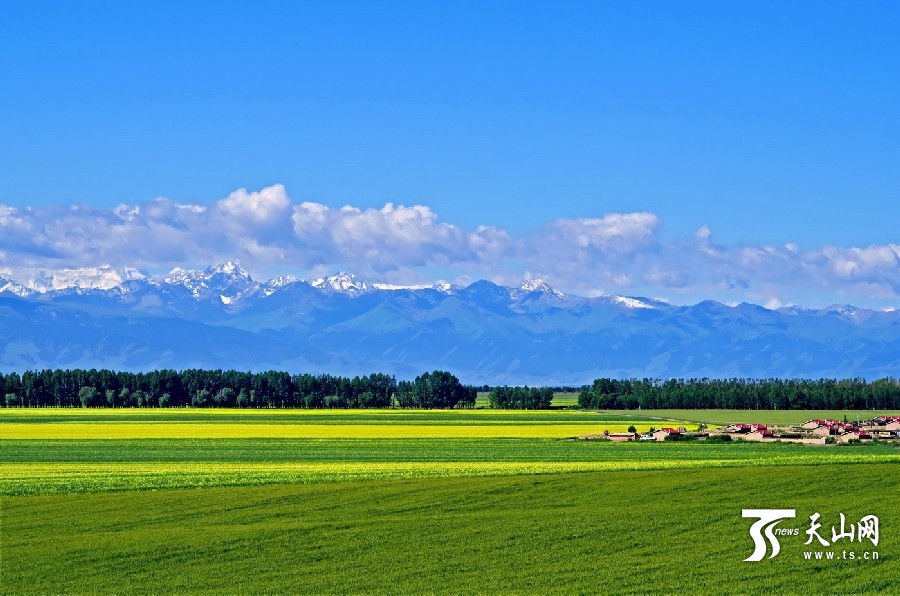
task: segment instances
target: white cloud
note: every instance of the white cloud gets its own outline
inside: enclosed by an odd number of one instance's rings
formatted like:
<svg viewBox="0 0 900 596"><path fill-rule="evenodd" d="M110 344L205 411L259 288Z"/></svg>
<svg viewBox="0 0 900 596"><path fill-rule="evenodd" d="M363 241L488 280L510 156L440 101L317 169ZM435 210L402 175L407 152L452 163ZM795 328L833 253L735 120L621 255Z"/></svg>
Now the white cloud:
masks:
<svg viewBox="0 0 900 596"><path fill-rule="evenodd" d="M337 262L360 261L362 268L377 271L387 271L410 266L476 264L492 258L506 258L511 241L507 233L495 228L482 226L473 231L466 231L456 226L439 221L437 216L429 207L418 205L408 207L389 203L380 209L360 209L348 206L338 209L333 209L321 204L307 202L296 206L292 216L296 245L313 259L324 260L330 258Z"/></svg>
<svg viewBox="0 0 900 596"><path fill-rule="evenodd" d="M248 224L272 224L281 221L291 212L293 205L287 194L283 185L277 184L255 192L249 192L243 188L236 190L227 197L216 204L216 208L226 222L242 226Z"/></svg>
<svg viewBox="0 0 900 596"><path fill-rule="evenodd" d="M599 287L615 290L630 288L645 269L648 261L658 258L661 245L658 236L661 223L658 217L651 213L639 212L635 213L613 213L597 218L559 219L545 225L515 244L517 259L525 263L543 279L556 286L586 292L596 292Z"/></svg>
<svg viewBox="0 0 900 596"><path fill-rule="evenodd" d="M826 246L821 252L829 269L840 278L849 281L870 281L881 280L887 283L898 283L897 273L900 269L900 243L878 246L871 246L864 248L849 248L845 249L831 246Z"/></svg>
<svg viewBox="0 0 900 596"><path fill-rule="evenodd" d="M712 230L703 224L689 237L664 241L660 235L662 223L654 213L634 212L553 221L516 237L500 227L484 226L467 228L443 221L429 206L387 204L380 208L335 207L313 202L294 203L280 184L256 191L241 189L210 205L182 204L161 197L141 204L102 209L80 205L50 208L15 208L0 204L0 270L25 279L37 271L90 266L137 267L153 270L237 260L250 270L322 275L343 267L369 279L398 285L428 282L432 273L458 281L486 277L498 282L517 283L525 271L559 288L582 293L643 291L650 295L687 295L755 301L772 305L799 302L794 296L818 292L852 301L854 296L896 300L900 295L900 245L802 248L790 241L779 246L714 244Z"/></svg>
<svg viewBox="0 0 900 596"><path fill-rule="evenodd" d="M12 207L4 205L0 205L0 227L7 229L3 231L24 227L25 220L19 215L18 210Z"/></svg>
<svg viewBox="0 0 900 596"><path fill-rule="evenodd" d="M658 217L652 213L641 212L624 214L614 213L598 218L560 219L546 226L545 230L552 240L560 244L573 246L586 251L593 250L607 252L627 253L646 248L653 243L660 224Z"/></svg>

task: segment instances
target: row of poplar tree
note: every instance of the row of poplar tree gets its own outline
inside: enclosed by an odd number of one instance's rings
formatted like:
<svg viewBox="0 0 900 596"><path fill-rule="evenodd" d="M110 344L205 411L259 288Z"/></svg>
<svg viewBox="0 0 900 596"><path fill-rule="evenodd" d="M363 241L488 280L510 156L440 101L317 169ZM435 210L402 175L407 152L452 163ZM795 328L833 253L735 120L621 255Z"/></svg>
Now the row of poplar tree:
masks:
<svg viewBox="0 0 900 596"><path fill-rule="evenodd" d="M869 382L863 379L739 379L642 379L621 380L605 378L595 380L592 386L579 393L579 407L593 409L762 409L783 410L862 409L876 409L883 410L900 409L900 379L886 378Z"/></svg>
<svg viewBox="0 0 900 596"><path fill-rule="evenodd" d="M421 374L413 381L397 381L394 376L378 373L350 378L330 375L294 374L277 371L255 373L230 370L160 370L143 373L122 372L109 370L58 369L4 374L0 373L0 396L4 407L184 407L293 408L469 408L474 407L477 388L463 386L452 373L440 370Z"/></svg>
<svg viewBox="0 0 900 596"><path fill-rule="evenodd" d="M504 387L491 388L487 398L491 407L499 409L546 409L550 408L553 396L553 389L549 388L523 387Z"/></svg>
<svg viewBox="0 0 900 596"><path fill-rule="evenodd" d="M61 369L0 374L0 407L184 407L295 408L474 408L478 390L487 391L489 407L504 409L543 409L551 407L552 388L464 386L454 374L439 370L420 375L412 381L397 381L394 376L378 373L350 378L330 375L294 374L278 371L256 373L231 370L186 369L182 371L166 370L138 373L107 370ZM581 388L578 406L589 409L883 409L900 409L900 380L891 377L870 382L863 379L641 379L603 379Z"/></svg>

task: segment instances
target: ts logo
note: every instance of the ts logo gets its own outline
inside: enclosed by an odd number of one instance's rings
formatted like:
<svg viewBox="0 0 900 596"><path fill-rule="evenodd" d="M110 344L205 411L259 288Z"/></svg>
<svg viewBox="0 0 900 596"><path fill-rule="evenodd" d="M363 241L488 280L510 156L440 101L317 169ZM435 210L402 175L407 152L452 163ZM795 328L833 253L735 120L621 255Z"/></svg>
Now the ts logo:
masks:
<svg viewBox="0 0 900 596"><path fill-rule="evenodd" d="M752 554L745 561L757 562L762 560L767 550L765 541L763 537L763 528L766 537L773 548L769 558L775 557L780 551L780 544L773 531L775 527L782 519L795 518L795 509L742 509L742 518L759 518L750 528L750 535L754 542L755 548Z"/></svg>

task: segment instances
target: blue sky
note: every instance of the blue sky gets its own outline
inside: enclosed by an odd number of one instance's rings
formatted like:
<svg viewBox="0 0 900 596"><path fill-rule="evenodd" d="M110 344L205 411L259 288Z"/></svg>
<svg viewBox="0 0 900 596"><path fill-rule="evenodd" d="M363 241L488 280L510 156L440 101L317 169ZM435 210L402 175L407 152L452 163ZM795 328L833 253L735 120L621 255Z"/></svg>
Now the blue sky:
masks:
<svg viewBox="0 0 900 596"><path fill-rule="evenodd" d="M1 268L9 275L31 269L109 264L157 269L214 258L233 258L260 272L317 272L340 266L398 281L437 277L490 277L500 282L537 274L574 291L644 293L683 302L707 298L816 305L840 300L880 307L900 306L900 207L900 5L894 2L586 2L582 3L474 2L261 2L249 3L6 2L0 20L0 65L2 69L0 171ZM211 239L194 251L122 251L121 242L161 243L174 236L147 236L147 220L118 239L94 239L119 205L146 206L159 197L212 210L240 187L255 192L280 183L291 206L278 213L289 220L304 201L326 206L333 215L345 204L378 218L385 204L428 207L413 239L397 216L381 217L378 233L402 235L403 258L392 260L337 245L357 242L341 219L341 232L312 232L307 224L234 230L230 242ZM57 229L64 220L86 231L61 246L34 236ZM614 247L620 221L606 216L644 213L652 216ZM542 241L563 229L575 235L574 245L548 253ZM508 237L508 248L494 235L485 251L482 226ZM72 204L98 211L86 219L72 218ZM434 236L470 247L435 248ZM440 224L458 231L445 234L426 227ZM748 265L747 250L762 255Z"/></svg>

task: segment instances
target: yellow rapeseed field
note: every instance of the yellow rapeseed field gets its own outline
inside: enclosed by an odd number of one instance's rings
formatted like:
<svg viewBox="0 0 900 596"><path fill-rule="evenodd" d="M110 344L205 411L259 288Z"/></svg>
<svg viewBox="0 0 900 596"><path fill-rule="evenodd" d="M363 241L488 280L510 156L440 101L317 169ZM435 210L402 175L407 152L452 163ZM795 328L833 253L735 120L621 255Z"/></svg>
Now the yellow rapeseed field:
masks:
<svg viewBox="0 0 900 596"><path fill-rule="evenodd" d="M75 492L100 492L112 490L142 490L164 488L293 483L310 483L355 480L545 474L595 471L681 469L744 466L775 466L823 463L825 454L821 451L812 451L799 457L795 454L754 457L742 460L710 458L688 459L650 459L615 461L559 462L243 462L144 462L108 463L56 462L0 463L0 494L45 494ZM849 451L827 457L830 463L876 462L897 463L900 458L897 454L867 454Z"/></svg>
<svg viewBox="0 0 900 596"><path fill-rule="evenodd" d="M464 409L444 410L422 409L348 409L260 408L104 408L9 408L0 410L0 415L6 418L31 418L37 415L44 417L90 416L100 418L134 418L167 416L173 418L217 416L253 417L268 418L305 416L316 417L325 415L329 416L354 417L363 416L377 418L402 417L430 417L434 415L467 417L472 415L496 419L526 416L547 419L560 418L572 416L596 417L596 413L567 410L540 410Z"/></svg>
<svg viewBox="0 0 900 596"><path fill-rule="evenodd" d="M385 479L486 476L598 471L603 470L681 468L717 464L713 462L669 461L622 462L295 462L286 463L266 462L234 463L230 462L206 462L200 463L178 462L100 463L0 463L0 494L45 494L79 492L102 492L112 490L141 490L185 487L328 482Z"/></svg>

